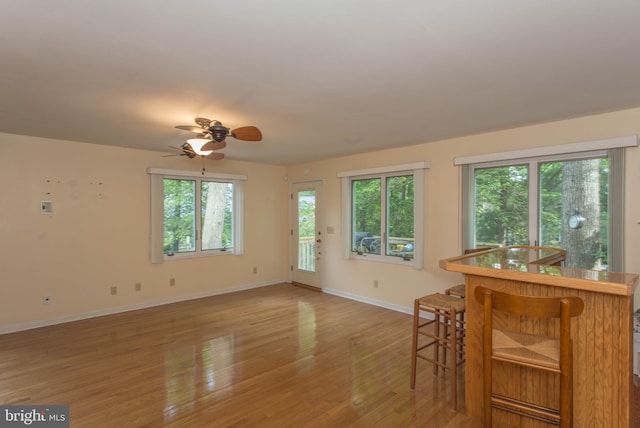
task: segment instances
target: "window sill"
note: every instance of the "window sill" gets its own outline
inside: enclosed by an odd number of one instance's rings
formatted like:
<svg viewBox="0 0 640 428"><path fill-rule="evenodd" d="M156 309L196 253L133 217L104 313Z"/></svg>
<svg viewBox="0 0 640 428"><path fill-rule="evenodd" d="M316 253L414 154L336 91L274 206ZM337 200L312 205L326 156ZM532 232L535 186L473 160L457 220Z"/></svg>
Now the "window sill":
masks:
<svg viewBox="0 0 640 428"><path fill-rule="evenodd" d="M367 261L379 263L384 263L405 266L411 267L415 269L418 269L416 262L414 258L410 260L405 260L401 257L387 256L382 256L380 255L363 253L363 254L354 253L352 252L349 259Z"/></svg>
<svg viewBox="0 0 640 428"><path fill-rule="evenodd" d="M183 253L177 253L171 256L164 255L164 261L171 261L188 259L203 258L222 256L226 256L237 255L237 253L233 251L228 250L226 251L215 251L205 252Z"/></svg>

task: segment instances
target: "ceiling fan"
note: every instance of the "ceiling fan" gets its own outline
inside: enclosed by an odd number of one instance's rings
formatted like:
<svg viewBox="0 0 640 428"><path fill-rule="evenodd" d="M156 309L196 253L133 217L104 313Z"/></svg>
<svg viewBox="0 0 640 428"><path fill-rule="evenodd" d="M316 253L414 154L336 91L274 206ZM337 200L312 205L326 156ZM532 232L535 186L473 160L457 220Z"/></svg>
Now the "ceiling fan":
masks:
<svg viewBox="0 0 640 428"><path fill-rule="evenodd" d="M208 144L206 141L197 152L192 145L188 142L183 143L180 147L168 146L171 148L181 151L182 153L174 155L167 155L164 157L173 156L186 156L191 159L195 158L197 156L201 156L204 158L215 160L220 160L224 158L224 154L214 152L214 150L218 150L224 148L227 142L215 143L211 140L208 140Z"/></svg>
<svg viewBox="0 0 640 428"><path fill-rule="evenodd" d="M214 152L227 146L225 140L228 136L245 141L262 141L262 132L256 126L246 126L238 128L232 130L224 126L218 120L214 121L204 118L196 118L195 123L199 126L187 125L178 125L175 128L196 133L196 138L189 139L178 148L174 148L182 151L181 155L193 158L198 155L211 159L222 159L224 154Z"/></svg>

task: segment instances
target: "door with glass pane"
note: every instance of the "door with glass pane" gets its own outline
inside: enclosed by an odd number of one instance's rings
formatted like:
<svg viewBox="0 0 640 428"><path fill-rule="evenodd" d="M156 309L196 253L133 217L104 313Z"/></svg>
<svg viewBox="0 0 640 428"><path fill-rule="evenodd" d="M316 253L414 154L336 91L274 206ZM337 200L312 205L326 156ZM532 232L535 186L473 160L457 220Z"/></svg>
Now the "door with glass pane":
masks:
<svg viewBox="0 0 640 428"><path fill-rule="evenodd" d="M473 216L474 230L470 246L480 247L485 246L533 245L560 247L568 251L565 266L601 270L608 268L609 208L609 160L606 154L588 156L530 160L520 163L492 165L480 165L473 168L473 185L474 189Z"/></svg>
<svg viewBox="0 0 640 428"><path fill-rule="evenodd" d="M322 288L323 245L324 235L322 229L322 183L318 181L297 183L292 184L292 227L291 231L292 241L292 281L298 283L315 287Z"/></svg>

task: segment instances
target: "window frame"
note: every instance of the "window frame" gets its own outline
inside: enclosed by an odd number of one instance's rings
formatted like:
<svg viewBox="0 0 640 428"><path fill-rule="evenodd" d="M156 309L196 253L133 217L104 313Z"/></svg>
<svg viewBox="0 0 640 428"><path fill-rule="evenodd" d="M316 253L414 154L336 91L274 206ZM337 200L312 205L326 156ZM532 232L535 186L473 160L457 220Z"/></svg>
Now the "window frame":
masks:
<svg viewBox="0 0 640 428"><path fill-rule="evenodd" d="M364 260L410 266L416 269L422 269L424 264L424 170L430 167L430 162L417 162L415 163L343 172L338 173L338 177L342 179L342 200L343 254L346 259ZM366 179L380 179L383 184L388 177L412 175L414 183L414 251L413 258L409 260L400 257L383 254L360 253L352 249L353 223L353 197L352 193L354 181ZM381 221L386 217L387 207L387 193L381 191ZM381 223L381 235L387 230L386 222ZM381 248L386 249L386 241L382 240Z"/></svg>
<svg viewBox="0 0 640 428"><path fill-rule="evenodd" d="M151 263L162 263L168 260L176 260L224 255L240 255L244 253L243 235L244 203L244 184L247 179L245 175L186 171L149 168L148 173L151 179L151 186L150 257ZM195 251L176 253L167 256L164 252L164 178L180 180L192 180L196 182L195 208L196 212L196 242ZM231 183L233 187L233 213L232 238L233 244L232 248L201 250L201 211L202 207L201 192L201 181L207 181L227 183Z"/></svg>
<svg viewBox="0 0 640 428"><path fill-rule="evenodd" d="M528 157L518 157L514 156L507 159L498 159L490 161L462 163L461 218L462 227L461 242L462 248L473 248L475 244L475 170L478 169L517 165L529 165L529 214L534 206L536 215L529 219L529 233L530 241L533 229L539 233L539 212L539 164L547 162L557 162L600 158L605 157L609 159L609 171L608 214L609 218L608 245L609 271L624 271L624 154L624 147L607 147L600 150L582 151L558 153ZM537 235L533 241L537 242Z"/></svg>

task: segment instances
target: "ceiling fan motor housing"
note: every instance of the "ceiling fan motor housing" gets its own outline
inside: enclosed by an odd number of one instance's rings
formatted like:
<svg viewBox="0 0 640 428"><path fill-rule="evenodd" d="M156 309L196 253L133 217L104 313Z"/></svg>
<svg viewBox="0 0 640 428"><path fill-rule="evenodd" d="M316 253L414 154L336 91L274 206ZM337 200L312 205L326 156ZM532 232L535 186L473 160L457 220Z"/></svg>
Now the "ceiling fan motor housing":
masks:
<svg viewBox="0 0 640 428"><path fill-rule="evenodd" d="M219 121L216 121L213 126L209 126L209 133L210 131L212 138L217 142L223 142L229 133L229 128L224 127Z"/></svg>

